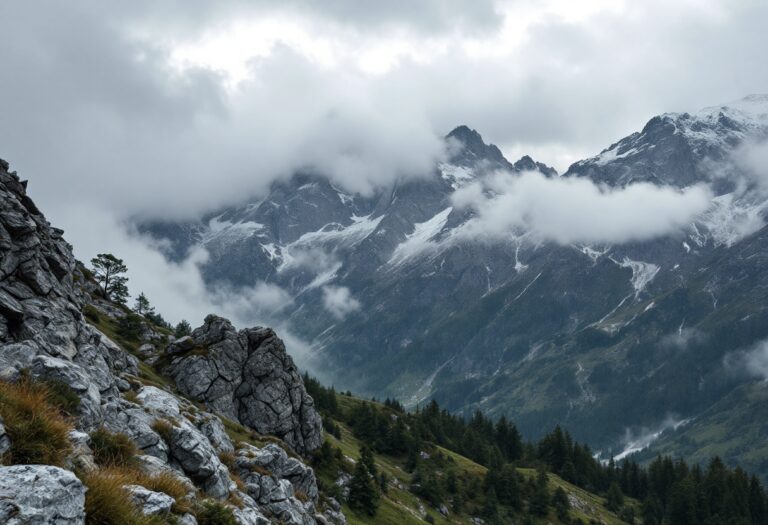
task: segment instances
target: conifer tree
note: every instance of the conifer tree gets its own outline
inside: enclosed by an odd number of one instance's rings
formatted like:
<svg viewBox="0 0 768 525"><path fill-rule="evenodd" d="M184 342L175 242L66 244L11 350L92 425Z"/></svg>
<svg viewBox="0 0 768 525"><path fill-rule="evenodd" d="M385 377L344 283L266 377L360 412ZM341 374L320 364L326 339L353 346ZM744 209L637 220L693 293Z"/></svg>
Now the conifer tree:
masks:
<svg viewBox="0 0 768 525"><path fill-rule="evenodd" d="M349 486L349 492L348 503L351 508L358 511L363 512L371 516L375 515L378 507L379 499L379 495L375 485L374 479L366 467L362 460L357 462Z"/></svg>
<svg viewBox="0 0 768 525"><path fill-rule="evenodd" d="M611 484L606 496L606 508L614 512L616 512L623 506L624 502L624 497L619 486L617 482L613 481Z"/></svg>
<svg viewBox="0 0 768 525"><path fill-rule="evenodd" d="M533 492L529 502L529 508L531 513L537 516L546 516L548 507L550 503L550 497L548 487L548 480L546 472L541 469L538 473Z"/></svg>
<svg viewBox="0 0 768 525"><path fill-rule="evenodd" d="M191 326L188 321L182 319L176 326L174 331L174 335L177 339L191 334Z"/></svg>
<svg viewBox="0 0 768 525"><path fill-rule="evenodd" d="M559 486L555 491L552 498L552 504L559 520L563 522L566 522L568 518L568 512L570 508L570 504L566 492Z"/></svg>
<svg viewBox="0 0 768 525"><path fill-rule="evenodd" d="M145 317L154 315L155 311L154 307L152 307L148 299L145 294L141 292L136 299L134 306L134 311L139 315L145 316Z"/></svg>
<svg viewBox="0 0 768 525"><path fill-rule="evenodd" d="M124 304L128 296L127 282L128 278L123 275L127 272L127 268L122 259L120 259L111 254L101 253L91 260L93 274L100 285L102 295L105 299L114 301L120 304Z"/></svg>

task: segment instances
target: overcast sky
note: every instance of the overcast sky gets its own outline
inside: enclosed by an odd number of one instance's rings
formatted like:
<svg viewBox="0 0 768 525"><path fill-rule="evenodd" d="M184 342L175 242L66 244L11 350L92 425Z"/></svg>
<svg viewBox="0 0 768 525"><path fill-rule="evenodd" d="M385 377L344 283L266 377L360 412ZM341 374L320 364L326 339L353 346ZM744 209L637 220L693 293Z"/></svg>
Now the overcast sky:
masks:
<svg viewBox="0 0 768 525"><path fill-rule="evenodd" d="M5 0L0 5L3 24L0 52L0 156L30 182L29 191L54 224L63 227L81 258L106 249L130 251L113 227L128 216L190 216L264 188L270 181L308 165L324 171L350 190L365 192L399 177L425 171L441 153L440 137L461 123L472 126L513 160L526 153L562 171L572 162L595 153L643 125L653 115L668 111L692 111L768 90L767 38L768 3L763 0L508 0L423 0L362 1L358 0L204 1L200 0L60 1Z"/></svg>

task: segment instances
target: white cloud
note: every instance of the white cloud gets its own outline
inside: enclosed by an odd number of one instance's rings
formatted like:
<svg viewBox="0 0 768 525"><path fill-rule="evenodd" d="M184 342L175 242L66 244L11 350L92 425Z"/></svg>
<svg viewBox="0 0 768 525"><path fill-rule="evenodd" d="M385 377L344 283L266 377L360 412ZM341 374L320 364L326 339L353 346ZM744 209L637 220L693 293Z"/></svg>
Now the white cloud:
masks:
<svg viewBox="0 0 768 525"><path fill-rule="evenodd" d="M724 361L726 368L739 373L744 373L752 377L768 381L768 340L764 340L757 343L747 350L729 353L725 357Z"/></svg>
<svg viewBox="0 0 768 525"><path fill-rule="evenodd" d="M520 175L498 172L471 187L457 191L454 197L454 204L472 207L477 215L463 226L458 235L474 238L504 239L514 232L529 232L536 237L564 244L575 243L618 243L644 240L677 232L688 225L711 205L712 194L706 186L694 186L681 190L642 183L619 189L611 189L598 186L590 180L581 178L548 178L537 172L524 173Z"/></svg>
<svg viewBox="0 0 768 525"><path fill-rule="evenodd" d="M768 191L768 140L744 144L735 151L732 157L737 166L741 168L762 191ZM766 103L766 113L768 113L768 103Z"/></svg>
<svg viewBox="0 0 768 525"><path fill-rule="evenodd" d="M338 319L342 319L352 312L360 309L361 303L353 297L348 287L327 286L323 286L323 303L325 308Z"/></svg>

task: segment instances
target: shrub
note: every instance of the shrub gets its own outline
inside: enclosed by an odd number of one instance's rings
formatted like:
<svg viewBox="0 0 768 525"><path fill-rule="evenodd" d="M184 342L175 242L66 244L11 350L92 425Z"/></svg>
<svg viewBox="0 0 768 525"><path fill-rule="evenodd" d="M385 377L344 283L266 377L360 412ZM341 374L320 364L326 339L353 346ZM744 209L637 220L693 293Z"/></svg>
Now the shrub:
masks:
<svg viewBox="0 0 768 525"><path fill-rule="evenodd" d="M143 319L141 316L131 313L129 313L119 319L116 331L119 336L129 341L138 341L140 338L140 334L143 324Z"/></svg>
<svg viewBox="0 0 768 525"><path fill-rule="evenodd" d="M81 475L81 479L88 489L85 500L86 525L159 525L165 521L160 518L144 516L138 507L134 504L123 486L134 482L130 475L120 470L108 469L101 469Z"/></svg>
<svg viewBox="0 0 768 525"><path fill-rule="evenodd" d="M89 304L83 308L83 313L87 320L97 324L100 322L101 318L99 311L93 306Z"/></svg>
<svg viewBox="0 0 768 525"><path fill-rule="evenodd" d="M96 463L100 466L129 466L135 461L135 457L139 452L135 444L131 438L124 434L120 433L113 433L103 427L96 430L90 434L91 440L91 446Z"/></svg>
<svg viewBox="0 0 768 525"><path fill-rule="evenodd" d="M72 427L57 407L52 404L50 392L44 384L36 383L27 378L17 383L0 382L0 411L6 431L11 441L11 448L6 454L4 461L11 464L48 464L61 466L71 448L68 434Z"/></svg>
<svg viewBox="0 0 768 525"><path fill-rule="evenodd" d="M139 404L138 393L134 390L129 390L124 393L123 394L124 399L133 403Z"/></svg>
<svg viewBox="0 0 768 525"><path fill-rule="evenodd" d="M166 419L157 419L152 423L151 427L154 431L162 437L166 442L170 442L172 435L174 426L172 422Z"/></svg>
<svg viewBox="0 0 768 525"><path fill-rule="evenodd" d="M237 525L237 522L231 509L218 501L206 500L197 511L196 516L199 525Z"/></svg>
<svg viewBox="0 0 768 525"><path fill-rule="evenodd" d="M218 456L221 462L231 471L235 471L235 460L236 458L234 453L230 452L222 451L224 452L220 452Z"/></svg>
<svg viewBox="0 0 768 525"><path fill-rule="evenodd" d="M75 415L81 403L80 397L68 384L63 381L54 379L46 379L40 383L47 391L48 397L51 403L58 407L60 411L67 415Z"/></svg>

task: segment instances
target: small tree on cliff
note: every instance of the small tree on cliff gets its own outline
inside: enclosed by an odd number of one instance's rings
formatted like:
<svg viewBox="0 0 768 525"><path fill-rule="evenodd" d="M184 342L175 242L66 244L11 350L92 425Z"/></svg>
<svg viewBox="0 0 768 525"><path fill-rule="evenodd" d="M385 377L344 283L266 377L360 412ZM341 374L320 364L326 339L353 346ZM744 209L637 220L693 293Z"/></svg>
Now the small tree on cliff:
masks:
<svg viewBox="0 0 768 525"><path fill-rule="evenodd" d="M147 317L153 316L155 313L155 309L151 305L148 299L142 291L136 299L134 306L134 311L139 315Z"/></svg>
<svg viewBox="0 0 768 525"><path fill-rule="evenodd" d="M175 327L174 335L177 339L191 334L192 329L190 323L183 319Z"/></svg>
<svg viewBox="0 0 768 525"><path fill-rule="evenodd" d="M122 260L111 254L99 254L91 260L92 270L97 281L100 285L101 291L105 299L111 300L120 304L124 304L128 296L127 282L128 278L122 274L127 273L127 268Z"/></svg>

